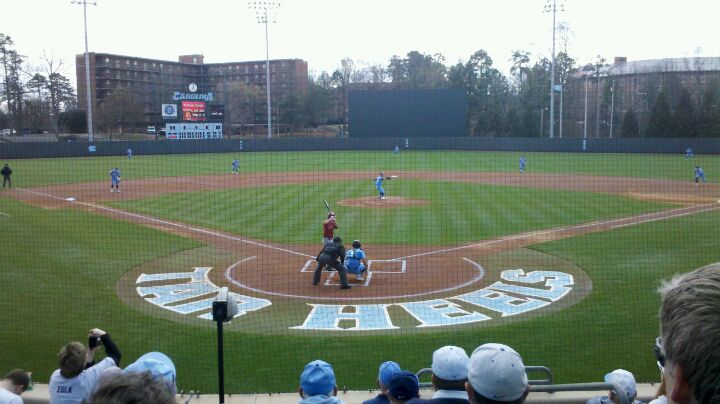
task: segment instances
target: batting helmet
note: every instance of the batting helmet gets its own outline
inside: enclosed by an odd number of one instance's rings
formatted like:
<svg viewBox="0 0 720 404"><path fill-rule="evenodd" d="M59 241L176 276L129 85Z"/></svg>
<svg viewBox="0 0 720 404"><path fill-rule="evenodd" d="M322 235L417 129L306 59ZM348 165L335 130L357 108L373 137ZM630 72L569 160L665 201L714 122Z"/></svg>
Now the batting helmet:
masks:
<svg viewBox="0 0 720 404"><path fill-rule="evenodd" d="M342 243L342 241L341 237L337 236L336 235L333 239L333 242L338 243Z"/></svg>
<svg viewBox="0 0 720 404"><path fill-rule="evenodd" d="M336 216L335 212L332 212L332 211L328 213L327 217L328 219L332 217L335 217Z"/></svg>
<svg viewBox="0 0 720 404"><path fill-rule="evenodd" d="M361 244L359 240L354 240L352 244L352 247L355 248L361 248Z"/></svg>

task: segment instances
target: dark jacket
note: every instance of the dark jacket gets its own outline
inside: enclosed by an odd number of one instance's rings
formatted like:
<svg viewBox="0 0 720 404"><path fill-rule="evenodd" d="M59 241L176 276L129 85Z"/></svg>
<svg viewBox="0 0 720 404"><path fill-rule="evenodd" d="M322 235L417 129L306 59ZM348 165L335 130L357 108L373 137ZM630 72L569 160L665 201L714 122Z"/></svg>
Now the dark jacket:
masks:
<svg viewBox="0 0 720 404"><path fill-rule="evenodd" d="M389 404L389 400L386 394L378 394L376 397L365 401L364 400L362 404Z"/></svg>
<svg viewBox="0 0 720 404"><path fill-rule="evenodd" d="M323 248L318 254L316 261L319 260L319 256L322 254L327 254L333 257L333 259L340 259L340 263L344 263L345 256L346 250L344 246L340 243L332 242L323 246Z"/></svg>
<svg viewBox="0 0 720 404"><path fill-rule="evenodd" d="M105 350L106 355L114 360L116 366L120 366L121 352L108 333L100 336L100 339ZM85 370L95 365L94 359L92 362L86 362Z"/></svg>
<svg viewBox="0 0 720 404"><path fill-rule="evenodd" d="M0 172L0 174L4 177L9 177L12 173L12 171L9 166L4 166Z"/></svg>

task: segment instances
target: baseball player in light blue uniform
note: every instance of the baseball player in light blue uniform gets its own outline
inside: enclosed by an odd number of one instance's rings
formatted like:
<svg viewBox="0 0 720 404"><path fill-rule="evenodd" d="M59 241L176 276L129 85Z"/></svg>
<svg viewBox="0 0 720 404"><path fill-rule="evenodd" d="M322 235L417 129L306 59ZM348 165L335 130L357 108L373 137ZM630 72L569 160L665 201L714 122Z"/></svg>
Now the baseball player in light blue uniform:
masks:
<svg viewBox="0 0 720 404"><path fill-rule="evenodd" d="M367 274L368 263L366 255L362 248L359 240L355 240L352 244L352 248L347 251L346 252L344 264L348 273L356 274L356 280L364 281Z"/></svg>
<svg viewBox="0 0 720 404"><path fill-rule="evenodd" d="M238 174L239 170L239 164L240 164L238 159L234 159L231 164L232 168L232 170L231 168L233 174Z"/></svg>
<svg viewBox="0 0 720 404"><path fill-rule="evenodd" d="M131 148L128 148L126 152L127 152L127 158L130 160L134 159L133 158L133 152Z"/></svg>
<svg viewBox="0 0 720 404"><path fill-rule="evenodd" d="M116 192L121 192L119 188L119 186L121 178L121 172L119 168L116 167L110 171L111 184L110 188L111 192L115 192L116 189L118 191Z"/></svg>
<svg viewBox="0 0 720 404"><path fill-rule="evenodd" d="M693 149L691 147L687 147L685 151L685 156L686 160L694 157Z"/></svg>
<svg viewBox="0 0 720 404"><path fill-rule="evenodd" d="M393 153L395 157L399 156L400 150L399 146L397 145L395 145L393 151Z"/></svg>
<svg viewBox="0 0 720 404"><path fill-rule="evenodd" d="M380 172L379 176L376 178L375 183L376 188L379 194L379 198L384 200L385 198L385 193L382 184L385 178L383 172Z"/></svg>
<svg viewBox="0 0 720 404"><path fill-rule="evenodd" d="M695 174L695 186L699 186L699 179L702 179L702 183L706 183L706 180L704 174L704 170L698 165L696 165L694 170Z"/></svg>
<svg viewBox="0 0 720 404"><path fill-rule="evenodd" d="M519 160L519 169L520 173L524 173L525 172L525 168L527 163L527 159L523 156L521 156Z"/></svg>

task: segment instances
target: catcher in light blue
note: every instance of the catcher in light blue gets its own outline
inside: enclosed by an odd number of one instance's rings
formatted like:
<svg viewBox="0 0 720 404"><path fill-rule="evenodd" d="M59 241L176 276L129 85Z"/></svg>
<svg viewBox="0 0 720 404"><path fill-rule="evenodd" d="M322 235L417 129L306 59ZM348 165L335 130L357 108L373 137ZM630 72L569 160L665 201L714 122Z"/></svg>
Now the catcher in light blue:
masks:
<svg viewBox="0 0 720 404"><path fill-rule="evenodd" d="M352 244L352 248L347 251L346 252L344 264L348 273L355 274L357 281L364 281L368 274L368 260L359 240L354 240Z"/></svg>

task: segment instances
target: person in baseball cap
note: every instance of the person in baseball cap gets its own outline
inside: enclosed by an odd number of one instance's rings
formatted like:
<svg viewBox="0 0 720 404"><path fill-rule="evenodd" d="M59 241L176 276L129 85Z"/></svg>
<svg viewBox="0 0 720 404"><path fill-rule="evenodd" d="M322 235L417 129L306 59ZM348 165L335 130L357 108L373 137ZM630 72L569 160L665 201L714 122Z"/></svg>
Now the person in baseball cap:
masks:
<svg viewBox="0 0 720 404"><path fill-rule="evenodd" d="M320 360L314 360L306 365L303 370L300 377L300 385L298 391L301 397L299 404L332 404L343 403L336 397L337 391L336 380L332 366L327 362Z"/></svg>
<svg viewBox="0 0 720 404"><path fill-rule="evenodd" d="M153 380L162 380L168 389L172 394L176 394L176 371L173 361L166 355L159 352L149 352L124 369L122 373L149 373Z"/></svg>
<svg viewBox="0 0 720 404"><path fill-rule="evenodd" d="M411 372L403 370L393 376L390 382L388 394L389 402L393 404L403 404L411 400L419 397L419 381L416 375Z"/></svg>
<svg viewBox="0 0 720 404"><path fill-rule="evenodd" d="M469 357L464 349L456 346L445 346L436 350L433 354L431 367L432 371L431 382L435 391L431 400L413 400L412 403L433 403L464 404L469 403L468 399L468 395L465 389L465 383L467 379Z"/></svg>
<svg viewBox="0 0 720 404"><path fill-rule="evenodd" d="M634 399L637 395L636 384L633 374L626 370L618 369L605 375L604 380L605 382L614 384L620 387L622 391L621 393L625 396L630 403L642 403ZM594 397L586 402L588 404L620 404L620 398L616 395L615 391L611 390L608 396L604 396Z"/></svg>
<svg viewBox="0 0 720 404"><path fill-rule="evenodd" d="M468 380L466 387L470 403L483 403L494 402L517 404L523 403L529 392L528 378L520 355L510 347L502 344L490 343L477 347L470 357L468 364Z"/></svg>
<svg viewBox="0 0 720 404"><path fill-rule="evenodd" d="M380 390L380 394L371 399L363 401L363 404L385 404L389 403L388 393L389 387L392 377L401 372L400 365L392 361L387 361L380 364L377 381L377 385Z"/></svg>

